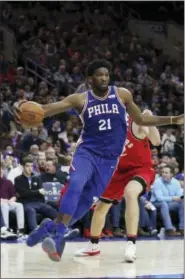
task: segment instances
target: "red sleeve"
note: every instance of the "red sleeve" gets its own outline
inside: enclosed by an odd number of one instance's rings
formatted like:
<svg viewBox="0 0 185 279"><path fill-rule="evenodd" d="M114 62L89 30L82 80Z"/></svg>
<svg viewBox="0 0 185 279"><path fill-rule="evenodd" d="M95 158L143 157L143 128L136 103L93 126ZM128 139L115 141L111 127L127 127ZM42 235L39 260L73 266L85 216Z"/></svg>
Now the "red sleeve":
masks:
<svg viewBox="0 0 185 279"><path fill-rule="evenodd" d="M8 186L8 190L9 198L10 200L12 197L16 197L16 191L14 186L12 182L10 181L8 181L7 186Z"/></svg>

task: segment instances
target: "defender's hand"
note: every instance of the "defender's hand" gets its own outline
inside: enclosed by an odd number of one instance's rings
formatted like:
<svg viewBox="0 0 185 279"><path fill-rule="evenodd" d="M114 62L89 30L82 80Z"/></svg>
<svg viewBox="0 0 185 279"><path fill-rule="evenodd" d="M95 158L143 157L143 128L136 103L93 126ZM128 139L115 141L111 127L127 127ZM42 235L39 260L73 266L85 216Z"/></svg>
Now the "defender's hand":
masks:
<svg viewBox="0 0 185 279"><path fill-rule="evenodd" d="M143 112L143 115L153 115L152 111L151 111L147 109L146 108Z"/></svg>

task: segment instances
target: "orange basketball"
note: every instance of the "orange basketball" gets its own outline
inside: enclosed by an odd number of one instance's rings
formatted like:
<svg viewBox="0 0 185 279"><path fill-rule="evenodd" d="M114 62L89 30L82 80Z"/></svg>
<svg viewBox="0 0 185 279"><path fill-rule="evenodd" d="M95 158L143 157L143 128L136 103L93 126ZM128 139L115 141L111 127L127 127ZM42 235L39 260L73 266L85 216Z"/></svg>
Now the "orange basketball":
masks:
<svg viewBox="0 0 185 279"><path fill-rule="evenodd" d="M20 122L22 126L29 128L33 127L37 127L42 121L44 117L44 111L41 105L35 102L29 101L20 105L21 112L20 115Z"/></svg>

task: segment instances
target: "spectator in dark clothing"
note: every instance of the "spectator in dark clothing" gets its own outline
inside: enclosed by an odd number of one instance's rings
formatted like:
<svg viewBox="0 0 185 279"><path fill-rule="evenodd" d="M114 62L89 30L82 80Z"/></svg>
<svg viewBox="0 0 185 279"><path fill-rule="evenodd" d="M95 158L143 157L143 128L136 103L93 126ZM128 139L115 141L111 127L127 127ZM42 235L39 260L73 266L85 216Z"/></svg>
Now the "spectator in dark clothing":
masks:
<svg viewBox="0 0 185 279"><path fill-rule="evenodd" d="M19 201L23 203L25 212L28 222L28 226L31 231L35 229L37 226L37 219L36 214L39 213L44 215L44 217L49 217L47 218L55 219L57 215L57 211L49 205L45 204L44 199L45 191L42 187L40 181L41 180L37 177L32 175L33 167L33 160L29 157L25 157L23 160L23 174L15 178L15 186L18 198Z"/></svg>
<svg viewBox="0 0 185 279"><path fill-rule="evenodd" d="M37 127L35 127L31 129L31 134L30 134L26 136L25 137L22 141L21 145L21 149L25 152L28 152L29 151L31 146L34 145L38 145L38 146L40 145L42 141L39 137L39 132Z"/></svg>
<svg viewBox="0 0 185 279"><path fill-rule="evenodd" d="M40 177L41 183L50 182L58 182L62 184L65 184L68 180L68 173L61 171L60 166L53 160L49 159L46 161L45 172L40 175Z"/></svg>

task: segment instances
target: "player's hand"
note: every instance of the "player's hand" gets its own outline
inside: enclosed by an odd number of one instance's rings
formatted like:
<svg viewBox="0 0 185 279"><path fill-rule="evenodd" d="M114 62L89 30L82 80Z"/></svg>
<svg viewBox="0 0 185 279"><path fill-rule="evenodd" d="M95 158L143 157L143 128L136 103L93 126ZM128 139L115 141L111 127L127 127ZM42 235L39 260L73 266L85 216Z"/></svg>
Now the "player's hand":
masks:
<svg viewBox="0 0 185 279"><path fill-rule="evenodd" d="M172 196L172 201L178 201L176 202L182 201L180 197L174 196L173 198Z"/></svg>
<svg viewBox="0 0 185 279"><path fill-rule="evenodd" d="M40 190L39 188L39 192L41 195L45 195L46 193L44 189L42 187Z"/></svg>
<svg viewBox="0 0 185 279"><path fill-rule="evenodd" d="M180 114L182 115L172 117L172 123L178 125L183 125L184 123L184 114Z"/></svg>
<svg viewBox="0 0 185 279"><path fill-rule="evenodd" d="M15 103L14 102L13 109L13 114L16 122L19 123L20 123L20 117L21 109L21 105L26 102L28 101L24 99L25 100L21 100Z"/></svg>
<svg viewBox="0 0 185 279"><path fill-rule="evenodd" d="M153 115L152 111L151 111L147 109L146 108L143 112L143 115Z"/></svg>

